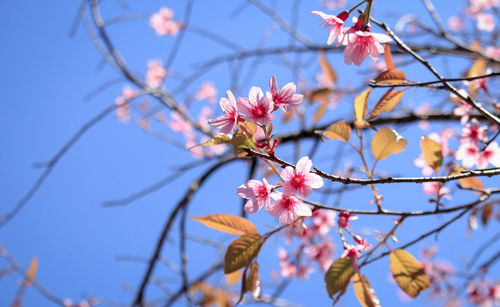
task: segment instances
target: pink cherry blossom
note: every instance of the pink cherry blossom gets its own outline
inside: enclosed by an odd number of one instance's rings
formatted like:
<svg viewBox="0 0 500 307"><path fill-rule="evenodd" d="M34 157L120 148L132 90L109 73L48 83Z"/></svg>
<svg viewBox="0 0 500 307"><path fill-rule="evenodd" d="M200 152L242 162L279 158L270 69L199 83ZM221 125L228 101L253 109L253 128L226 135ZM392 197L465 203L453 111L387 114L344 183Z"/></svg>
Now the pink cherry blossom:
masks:
<svg viewBox="0 0 500 307"><path fill-rule="evenodd" d="M273 187L269 184L264 177L263 182L253 179L244 184L239 186L237 190L237 195L248 200L244 207L245 212L250 213L254 213L262 209L262 207L265 205L267 209L270 204L270 197L272 193Z"/></svg>
<svg viewBox="0 0 500 307"><path fill-rule="evenodd" d="M280 107L283 111L287 112L294 108L302 103L304 96L301 94L296 94L296 85L292 82L287 84L278 90L277 87L277 81L275 76L271 76L269 83L269 87L271 92L269 96L272 100L275 106L275 108Z"/></svg>
<svg viewBox="0 0 500 307"><path fill-rule="evenodd" d="M236 100L234 96L230 90L227 90L228 99L224 98L221 98L219 103L221 108L225 114L209 121L209 124L219 129L223 133L228 133L232 131L236 124L238 120L242 120L242 117L238 114L238 110L236 104Z"/></svg>
<svg viewBox="0 0 500 307"><path fill-rule="evenodd" d="M384 34L377 33L373 33L370 31L357 31L352 34L348 34L348 37L344 44L348 44L344 50L344 60L345 64L349 65L353 64L359 66L360 66L367 56L370 56L373 60L378 61L380 57L380 54L384 52L384 49L381 43L386 43L391 41L391 38Z"/></svg>
<svg viewBox="0 0 500 307"><path fill-rule="evenodd" d="M261 89L258 87L253 86L249 92L249 98L241 97L238 100L238 107L242 113L246 116L246 120L257 124L266 125L274 119L275 115L272 113L274 109L274 105L271 99L265 97Z"/></svg>
<svg viewBox="0 0 500 307"><path fill-rule="evenodd" d="M457 16L450 16L448 20L448 26L452 31L457 32L462 32L465 28L465 24L464 19Z"/></svg>
<svg viewBox="0 0 500 307"><path fill-rule="evenodd" d="M338 226L342 228L346 228L350 226L349 220L357 220L358 218L358 216L349 213L344 211L343 211L339 213L339 215Z"/></svg>
<svg viewBox="0 0 500 307"><path fill-rule="evenodd" d="M329 28L330 32L329 37L326 44L330 45L334 42L336 38L342 35L343 31L343 25L349 14L345 11L341 13L337 16L329 15L319 11L313 11L310 13L320 16L323 20L325 27Z"/></svg>
<svg viewBox="0 0 500 307"><path fill-rule="evenodd" d="M362 247L359 247L361 251L365 251L371 249L372 247L372 245L365 239L367 238L363 238L358 235L356 235L355 234L354 239L357 245L359 245Z"/></svg>
<svg viewBox="0 0 500 307"><path fill-rule="evenodd" d="M174 131L184 133L190 132L193 128L191 124L182 117L178 112L174 111L172 112L171 112L170 116L172 120L168 122L168 126ZM181 108L181 111L186 112L185 108Z"/></svg>
<svg viewBox="0 0 500 307"><path fill-rule="evenodd" d="M282 170L281 174L280 174L284 181L283 184L283 190L286 195L293 195L297 190L297 194L302 197L306 197L311 194L313 188L317 189L323 187L323 181L321 177L316 174L310 173L312 165L312 161L306 156L299 160L295 168L288 166Z"/></svg>
<svg viewBox="0 0 500 307"><path fill-rule="evenodd" d="M462 133L460 136L460 142L463 143L470 143L479 144L479 142L486 141L487 137L486 133L487 127L485 126L479 127L479 123L476 119L472 119L471 123L465 125L462 129Z"/></svg>
<svg viewBox="0 0 500 307"><path fill-rule="evenodd" d="M335 220L336 214L334 211L327 210L323 210L319 209L314 211L312 217L313 223L316 228L317 228L317 232L322 236L325 236L335 224Z"/></svg>
<svg viewBox="0 0 500 307"><path fill-rule="evenodd" d="M162 7L159 12L152 15L150 19L150 26L156 31L157 35L168 35L175 36L178 32L181 26L181 24L173 20L172 19L174 14L172 10L166 7Z"/></svg>
<svg viewBox="0 0 500 307"><path fill-rule="evenodd" d="M476 16L477 22L477 27L478 29L483 31L492 32L495 28L495 22L493 16L490 14L485 13L481 13Z"/></svg>
<svg viewBox="0 0 500 307"><path fill-rule="evenodd" d="M479 158L479 149L477 144L469 143L462 143L457 151L455 155L455 158L462 161L462 165L466 168L472 168L477 162Z"/></svg>
<svg viewBox="0 0 500 307"><path fill-rule="evenodd" d="M212 82L204 82L195 94L195 98L199 100L206 100L210 103L215 103L217 94L217 91Z"/></svg>
<svg viewBox="0 0 500 307"><path fill-rule="evenodd" d="M279 217L280 222L283 224L289 224L295 221L296 218L300 216L311 216L312 212L310 208L299 200L296 196L288 196L277 191L273 197L276 201L270 204L268 208L268 212L275 217Z"/></svg>
<svg viewBox="0 0 500 307"><path fill-rule="evenodd" d="M312 262L318 262L318 263L322 270L326 271L330 266L333 261L332 259L335 250L335 246L329 237L322 242L310 245L305 248L304 252L309 255L309 260Z"/></svg>
<svg viewBox="0 0 500 307"><path fill-rule="evenodd" d="M431 195L436 199L439 197L444 197L448 199L450 199L451 198L450 193L450 189L446 187L443 187L442 183L438 182L425 182L421 185L423 186L423 190L425 194Z"/></svg>
<svg viewBox="0 0 500 307"><path fill-rule="evenodd" d="M146 83L153 88L160 87L162 84L167 72L165 68L163 68L161 61L157 60L150 60L147 65L148 67L146 77Z"/></svg>
<svg viewBox="0 0 500 307"><path fill-rule="evenodd" d="M496 142L492 142L489 146L479 153L479 157L476 164L479 169L483 169L487 167L489 163L496 167L500 167L500 149L497 143Z"/></svg>
<svg viewBox="0 0 500 307"><path fill-rule="evenodd" d="M434 169L430 166L427 163L424 158L423 154L419 154L421 155L416 159L414 161L414 165L418 167L422 168L422 174L425 176L431 176L434 171Z"/></svg>
<svg viewBox="0 0 500 307"><path fill-rule="evenodd" d="M358 265L358 259L363 254L360 252L364 250L364 246L359 244L358 244L354 246L350 244L346 244L344 247L344 250L341 256L341 258L348 258L352 259L353 263L352 264L354 271L358 273L360 272L360 269Z"/></svg>

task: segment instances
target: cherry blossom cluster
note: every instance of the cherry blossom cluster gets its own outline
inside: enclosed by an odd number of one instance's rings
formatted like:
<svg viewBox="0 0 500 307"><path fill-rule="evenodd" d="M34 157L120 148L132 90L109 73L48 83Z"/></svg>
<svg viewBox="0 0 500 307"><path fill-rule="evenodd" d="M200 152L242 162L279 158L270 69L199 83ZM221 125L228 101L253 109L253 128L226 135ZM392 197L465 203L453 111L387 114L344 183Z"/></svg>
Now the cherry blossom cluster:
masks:
<svg viewBox="0 0 500 307"><path fill-rule="evenodd" d="M364 13L355 19L355 24L350 27L344 27L345 20L349 17L350 13L354 8L348 11L344 11L337 15L331 15L318 11L312 11L312 14L316 14L322 18L325 25L330 31L327 43L329 45L333 44L337 39L337 45L344 45L344 63L348 65L354 64L360 66L368 55L375 61L378 62L380 58L380 54L384 53L383 43L387 43L393 40L385 34L373 33L369 22L369 8L371 0Z"/></svg>
<svg viewBox="0 0 500 307"><path fill-rule="evenodd" d="M250 89L248 97L240 97L236 99L232 92L228 89L227 94L228 98L222 98L219 105L225 114L209 121L211 125L219 129L220 133L229 133L233 130L237 123L245 120L258 125L262 127L268 125L275 117L274 111L280 108L284 111L287 112L301 104L304 96L296 93L296 87L294 83L289 83L278 90L276 78L272 76L269 82L269 89L271 90L264 95L262 88L254 86Z"/></svg>
<svg viewBox="0 0 500 307"><path fill-rule="evenodd" d="M316 189L323 186L323 179L316 174L310 172L312 166L312 162L307 156L300 159L295 167L288 166L280 172L280 176L284 182L272 186L264 178L262 182L254 179L249 180L248 182L238 187L237 191L237 195L248 200L243 209L248 213L255 213L263 208L273 216L278 218L282 224L290 224L296 221L297 218L303 216L311 216L313 211L299 198L295 196L295 192L299 197L306 197L311 194L313 188ZM283 187L283 192L276 191L278 187ZM272 198L275 202L270 202Z"/></svg>
<svg viewBox="0 0 500 307"><path fill-rule="evenodd" d="M290 246L293 238L297 238L300 242L300 246L294 249L292 253L287 252L284 248L279 248L279 262L281 275L285 278L295 277L301 279L307 279L310 273L314 272L313 264L316 263L322 271L326 271L332 263L335 250L335 245L327 235L335 225L336 212L319 209L313 211L311 218L306 221L298 221L287 228L286 239L286 244ZM307 254L307 258L303 257Z"/></svg>
<svg viewBox="0 0 500 307"><path fill-rule="evenodd" d="M159 11L151 16L150 21L150 26L156 31L157 35L161 36L166 35L175 36L182 27L183 23L173 20L174 13L171 9L166 7L162 7Z"/></svg>
<svg viewBox="0 0 500 307"><path fill-rule="evenodd" d="M474 120L464 126L460 138L460 142L461 144L457 151L455 156L457 160L461 160L464 167L471 168L475 165L480 169L484 169L490 164L496 167L500 167L500 148L496 142L492 142L484 149L480 148L481 143L488 141L486 130L487 132L487 127L479 125L478 121Z"/></svg>
<svg viewBox="0 0 500 307"><path fill-rule="evenodd" d="M362 251L370 250L373 246L364 238L358 235L352 233L348 228L350 225L350 220L356 220L359 218L355 215L343 211L339 213L338 221L339 229L341 234L344 245L344 250L341 256L343 258L348 258L352 259L353 270L359 274L360 270L358 263L358 258L362 256ZM355 244L348 244L343 234L342 230L344 230L351 235L353 240Z"/></svg>

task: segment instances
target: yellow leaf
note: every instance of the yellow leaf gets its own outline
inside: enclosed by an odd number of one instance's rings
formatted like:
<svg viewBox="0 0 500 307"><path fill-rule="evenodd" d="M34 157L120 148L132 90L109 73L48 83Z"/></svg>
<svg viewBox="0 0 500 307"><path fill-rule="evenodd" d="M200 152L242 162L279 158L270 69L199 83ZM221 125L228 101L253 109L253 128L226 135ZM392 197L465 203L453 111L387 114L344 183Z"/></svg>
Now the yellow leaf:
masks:
<svg viewBox="0 0 500 307"><path fill-rule="evenodd" d="M249 135L246 133L238 131L238 132L233 135L231 142L233 146L233 150L235 155L238 157L244 157L248 154L243 150L246 148L254 148L255 146L255 140L253 136L254 135Z"/></svg>
<svg viewBox="0 0 500 307"><path fill-rule="evenodd" d="M364 116L366 115L367 111L367 101L372 90L371 88L364 91L355 98L354 105L354 117L355 121L354 123L357 128L361 128L369 126L369 123L364 120Z"/></svg>
<svg viewBox="0 0 500 307"><path fill-rule="evenodd" d="M394 68L390 68L392 69L388 69L385 71L380 73L374 80L375 83L380 84L386 83L395 84L403 83L407 80L405 74L401 70Z"/></svg>
<svg viewBox="0 0 500 307"><path fill-rule="evenodd" d="M426 137L422 137L420 142L420 146L423 153L425 162L430 166L437 172L438 172L442 165L443 161L443 157L441 147L437 142L433 140Z"/></svg>
<svg viewBox="0 0 500 307"><path fill-rule="evenodd" d="M483 59L479 59L475 61L466 75L466 77L471 77L478 76L484 74L484 72L486 68L486 63ZM470 91L471 96L476 96L477 92L477 89L473 82L470 82L468 87L469 93Z"/></svg>
<svg viewBox="0 0 500 307"><path fill-rule="evenodd" d="M326 273L324 278L326 285L327 291L330 297L339 292L344 292L351 278L354 274L354 270L352 266L352 260L349 258L340 258L333 262L330 267Z"/></svg>
<svg viewBox="0 0 500 307"><path fill-rule="evenodd" d="M343 121L340 121L329 126L323 135L328 138L333 140L337 140L348 141L350 137L351 131L351 127Z"/></svg>
<svg viewBox="0 0 500 307"><path fill-rule="evenodd" d="M356 273L353 278L353 288L356 296L358 300L363 307L380 307L381 305L379 300L375 292L367 278L360 273Z"/></svg>
<svg viewBox="0 0 500 307"><path fill-rule="evenodd" d="M392 251L390 255L390 269L395 280L399 287L407 294L411 297L414 298L422 291L429 287L429 280L418 260L406 251L401 249L397 249Z"/></svg>
<svg viewBox="0 0 500 307"><path fill-rule="evenodd" d="M203 224L208 227L222 232L231 234L238 235L249 233L258 233L257 228L251 222L244 218L227 214L215 214L202 217L189 217Z"/></svg>
<svg viewBox="0 0 500 307"><path fill-rule="evenodd" d="M394 91L391 89L384 94L376 105L371 112L369 116L369 119L375 118L377 116L381 113L384 112L388 112L393 110L400 101L402 98L404 92L401 90L396 90Z"/></svg>
<svg viewBox="0 0 500 307"><path fill-rule="evenodd" d="M231 273L227 274L224 275L226 282L229 286L233 286L238 283L241 279L242 271L240 270L238 270Z"/></svg>
<svg viewBox="0 0 500 307"><path fill-rule="evenodd" d="M400 135L392 129L387 127L383 127L376 133L372 140L371 147L372 152L374 156L377 160L381 160L386 158L390 155L399 153L403 151L407 144L407 141Z"/></svg>
<svg viewBox="0 0 500 307"><path fill-rule="evenodd" d="M260 235L256 233L247 233L232 241L227 250L225 255L224 268L224 275L235 271L249 264L258 253L263 243Z"/></svg>
<svg viewBox="0 0 500 307"><path fill-rule="evenodd" d="M326 112L328 104L328 103L329 102L322 98L320 101L320 104L313 117L313 123L317 123L324 115Z"/></svg>
<svg viewBox="0 0 500 307"><path fill-rule="evenodd" d="M31 286L31 285L35 279L36 274L37 272L38 264L38 260L36 256L32 258L26 275L25 286L27 287Z"/></svg>
<svg viewBox="0 0 500 307"><path fill-rule="evenodd" d="M295 113L295 109L291 109L290 111L286 112L283 113L283 120L281 120L285 123L288 123L292 118Z"/></svg>
<svg viewBox="0 0 500 307"><path fill-rule="evenodd" d="M212 139L204 143L190 147L189 150L198 146L208 146L221 144L230 143L231 141L231 136L226 134L219 134Z"/></svg>
<svg viewBox="0 0 500 307"><path fill-rule="evenodd" d="M326 77L334 84L338 83L337 82L337 75L327 60L325 55L324 50L320 49L318 53L319 53L319 61L321 69Z"/></svg>

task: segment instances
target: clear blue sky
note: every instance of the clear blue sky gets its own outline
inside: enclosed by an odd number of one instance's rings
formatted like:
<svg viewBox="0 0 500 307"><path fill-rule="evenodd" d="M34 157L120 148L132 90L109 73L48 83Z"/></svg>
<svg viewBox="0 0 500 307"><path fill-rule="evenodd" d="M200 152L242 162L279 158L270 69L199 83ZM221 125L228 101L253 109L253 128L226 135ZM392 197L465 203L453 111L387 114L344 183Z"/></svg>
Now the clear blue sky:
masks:
<svg viewBox="0 0 500 307"><path fill-rule="evenodd" d="M129 303L145 269L144 263L115 260L117 255L150 256L166 217L189 183L207 164L189 172L159 191L123 207L102 208L103 201L124 197L165 177L173 167L193 160L192 156L142 132L136 125L120 123L111 114L85 134L60 161L41 189L12 222L0 229L0 243L26 268L34 255L40 259L37 280L57 296L78 301L87 295ZM66 141L89 119L114 102L126 81L110 87L89 101L83 99L101 84L120 76L111 68L102 66L101 56L94 48L81 22L72 38L68 35L79 6L79 2L1 1L0 6L0 51L2 120L0 124L0 214L6 213L23 196L43 170L33 165L49 160ZM272 21L253 7L247 7L238 15L232 16L244 1L195 1L191 24L217 33L245 48L255 48L262 32L271 27ZM133 71L144 74L148 59L166 59L174 40L170 37L157 37L145 18L112 25L109 32ZM245 181L246 171L243 162L237 162L217 173L195 198L188 214L198 216L221 212L238 214L240 201L235 195L236 187ZM464 263L483 237L493 235L498 226L493 223L487 233L481 229L465 240L466 223L464 219L439 236L440 258L449 258L456 264ZM230 50L188 32L173 67L175 72L185 76L193 72L200 63L217 55L228 54ZM322 273L315 273L309 281L294 281L282 297L306 306L324 306L330 303L324 289ZM379 169L398 174L418 175L420 171L412 165L419 152L418 141L423 132L414 127L400 132L408 139L409 145L405 153L379 164ZM153 13L163 5L173 8L177 18L182 18L185 1L132 1L123 9L118 1L105 1L102 8L105 19L133 13ZM243 85L239 94L244 96L252 84L266 88L270 76L275 73L280 84L294 80L290 72L275 58L266 58L258 68L247 65L236 71L243 76L255 69L249 83ZM380 189L393 209L430 208L418 185L412 184L399 187L385 186ZM383 259L365 270L385 307L401 305L394 285L389 284L388 259ZM375 9L375 17L394 25L395 15L416 14L425 22L430 21L419 1L408 1L396 8L396 1L378 0ZM310 11L321 9L319 1L300 1L299 28L314 43L326 42L327 34ZM231 66L221 65L197 80L184 94L189 95L204 81L214 81L221 96L229 86ZM192 277L208 266L206 259L214 260L217 255L212 249L190 242L188 246ZM264 291L270 283L269 272L277 267L277 247L283 245L282 239L270 241L259 257L263 267ZM12 274L0 279L0 307L11 304L17 290L18 275ZM328 58L338 71L343 84L360 84L356 68L343 65L341 56L333 55ZM401 233L401 243L411 239L425 226L430 228L444 219L434 217L429 221L415 218ZM372 226L384 231L391 227L390 219L361 217L353 229L362 233ZM229 243L231 239L190 221L188 225L191 234ZM350 194L343 205L369 209L370 192L363 188L360 193ZM35 289L28 289L23 300L24 306L47 306L51 305ZM423 100L435 101L423 91L412 91L404 97L406 105L419 105ZM456 1L436 1L436 8L446 17L460 9ZM171 281L171 290L177 289L179 277L160 265L154 276ZM466 62L448 63L434 63L455 77L466 68ZM251 218L261 231L267 231L276 221L260 213ZM281 46L288 43L289 37L275 30L265 46ZM291 19L290 1L271 1L286 21ZM326 168L331 164L333 149L326 148L317 155L317 164ZM162 255L178 264L177 244L173 241L166 244ZM348 116L348 106L329 112L324 122ZM319 71L315 54L301 57L313 63L307 71L310 76ZM433 237L409 249L418 256L421 246L435 244ZM424 80L430 76L415 68L406 74ZM350 290L344 299L344 307L357 304ZM407 305L418 306L428 304L424 295ZM162 292L150 285L147 297L158 297ZM280 153L289 161L294 159L286 147ZM283 132L295 129L294 125L281 127ZM211 280L216 283L223 279L220 273ZM170 89L178 85L175 80L165 86ZM499 276L498 265L491 276ZM0 269L8 264L0 259ZM370 60L360 70L369 68ZM175 225L172 239L178 233ZM458 198L449 204L461 203ZM181 140L181 135L169 134Z"/></svg>

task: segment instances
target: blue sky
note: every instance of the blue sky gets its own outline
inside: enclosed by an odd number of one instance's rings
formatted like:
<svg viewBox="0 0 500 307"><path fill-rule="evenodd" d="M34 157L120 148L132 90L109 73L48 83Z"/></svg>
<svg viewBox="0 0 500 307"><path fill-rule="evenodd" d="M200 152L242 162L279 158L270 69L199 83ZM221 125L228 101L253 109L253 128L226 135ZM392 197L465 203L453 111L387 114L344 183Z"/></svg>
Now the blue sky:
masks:
<svg viewBox="0 0 500 307"><path fill-rule="evenodd" d="M190 155L142 132L136 125L120 123L111 114L87 132L60 161L36 195L10 223L0 229L0 244L26 268L33 256L40 258L37 280L57 296L78 301L87 295L129 303L146 268L143 262L116 261L117 255L150 256L166 217L191 182L208 164L190 171L157 192L125 206L103 209L103 201L125 197L167 176L173 167L193 161ZM101 57L92 44L81 22L73 36L68 36L80 3L61 0L50 4L38 1L2 1L0 5L0 18L2 106L0 149L0 213L7 212L26 192L43 170L33 166L48 161L85 122L114 102L126 82L119 82L89 100L84 98L103 83L121 77L112 69L101 64ZM244 1L194 1L192 24L212 31L246 48L256 47L263 31L273 29L271 20L253 7L247 7L234 17L234 13ZM157 37L146 19L138 19L110 26L110 34L132 70L144 75L148 59L165 59L174 41L172 37ZM198 216L222 212L238 214L240 201L234 191L247 179L244 162L237 162L222 169L194 198L188 214ZM484 236L491 236L499 226L492 224L486 233L482 228L465 240L466 221L462 220L439 235L440 257L458 264L465 262ZM229 54L230 50L191 33L187 33L173 66L175 72L184 77L195 71L199 64L215 56ZM265 58L259 66L236 63L235 73L245 77L251 71L250 81L239 88L238 95L245 95L252 84L266 88L269 77L275 73L280 84L296 80L277 58ZM420 170L412 165L419 152L418 141L423 132L414 127L399 132L410 141L405 153L379 163L379 169L405 175L419 175ZM294 281L283 297L303 305L327 305L329 300L324 290L322 273L316 273L307 281ZM101 9L107 18L135 13L151 14L164 5L173 8L178 19L183 15L185 1L135 1L122 8L119 1L105 1ZM419 185L409 184L398 187L380 186L388 205L395 209L430 208ZM393 285L388 283L388 259L383 259L365 270L385 306L401 305ZM310 11L321 9L319 1L302 1L299 12L299 28L313 43L325 43L327 35ZM430 21L419 2L411 1L400 7L394 7L394 1L378 0L375 9L375 17L394 25L395 15L416 14L424 22ZM198 79L177 98L182 100L206 80L214 82L221 96L229 86L231 65L220 65ZM206 259L217 259L217 252L195 242L189 242L190 276L194 277L207 266ZM265 286L270 284L269 272L277 267L277 247L283 245L282 239L269 242L260 256ZM362 79L355 68L345 66L340 55L329 55L329 60L339 73L341 84L358 84ZM18 275L12 274L0 279L0 307L11 304L17 290ZM399 235L403 242L414 237L425 223L429 228L444 220L440 218L411 220ZM390 219L362 217L352 229L363 233L373 226L387 231L391 226ZM189 220L190 233L228 244L231 239ZM358 193L350 194L343 205L367 209L370 191L364 188ZM407 105L418 105L424 101L438 102L424 91L413 90L403 99ZM35 289L28 289L23 300L24 306L50 306ZM326 143L316 157L315 165L330 166L334 149ZM434 63L454 77L467 68L467 62ZM154 276L170 281L172 290L178 287L179 278L165 267L160 265ZM436 1L436 7L445 19L460 8L453 1ZM261 212L250 218L262 232L277 222ZM269 47L287 44L290 37L274 29L265 44ZM322 122L349 116L350 105L345 100L338 110L331 110ZM168 241L162 254L174 263L179 261L176 242ZM292 17L291 1L272 1L286 21ZM312 61L307 73L311 76L320 71L314 54L301 56L302 61ZM424 80L431 77L412 65L406 75ZM422 246L435 244L433 237L409 249L417 256ZM288 162L294 159L288 145L278 151ZM349 291L344 300L345 307L355 304L355 297ZM424 295L407 305L416 306L428 304ZM161 296L160 290L150 285L147 297ZM279 125L280 133L297 129L294 125ZM166 87L171 90L180 84L174 80L167 82ZM471 199L468 193L449 204ZM361 70L370 69L371 60L367 60ZM306 155L310 144L306 142L301 155ZM211 280L216 283L223 279L220 273ZM311 115L316 106L310 106L306 114ZM179 134L167 133L172 137L183 140ZM499 276L497 266L490 276ZM346 157L354 163L360 163L353 157ZM0 259L0 269L7 264ZM172 237L178 234L176 224ZM431 127L437 131L441 125Z"/></svg>

